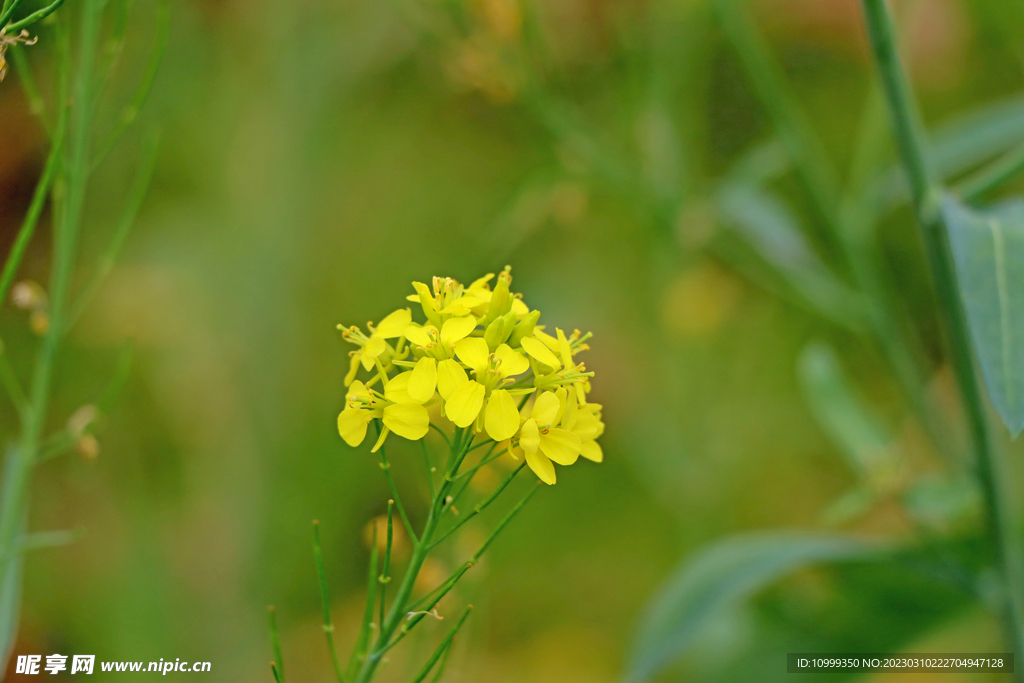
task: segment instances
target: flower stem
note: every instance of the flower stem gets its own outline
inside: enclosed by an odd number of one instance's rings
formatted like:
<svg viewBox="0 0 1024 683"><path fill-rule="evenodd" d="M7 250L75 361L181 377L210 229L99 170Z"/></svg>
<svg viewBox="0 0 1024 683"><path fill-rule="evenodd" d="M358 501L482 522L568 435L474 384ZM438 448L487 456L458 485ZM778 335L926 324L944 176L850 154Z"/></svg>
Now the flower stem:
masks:
<svg viewBox="0 0 1024 683"><path fill-rule="evenodd" d="M454 627L450 631L441 643L413 681L413 683L421 683L429 674L432 669L441 657L449 650L456 635L468 617L474 606L469 605Z"/></svg>
<svg viewBox="0 0 1024 683"><path fill-rule="evenodd" d="M380 624L385 620L386 597L386 588L387 584L390 580L390 575L389 577L392 549L393 537L393 516L394 500L388 500L385 555L384 556L383 567L379 581L380 581Z"/></svg>
<svg viewBox="0 0 1024 683"><path fill-rule="evenodd" d="M401 502L398 492L390 471L391 466L385 454L385 447L382 445L379 450L381 458L380 468L384 473L400 516L412 542L417 543L417 536ZM378 434L381 426L378 423Z"/></svg>
<svg viewBox="0 0 1024 683"><path fill-rule="evenodd" d="M366 683L372 679L374 673L389 645L390 640L406 614L406 608L418 575L428 555L440 519L443 502L451 487L454 475L465 458L472 439L470 433L468 439L455 438L452 443L457 445L450 451L448 471L431 503L430 509L421 534L418 538L410 532L410 537L413 541L413 550L408 567L398 588L391 608L382 622L376 642L364 662L354 683ZM402 511L398 503L396 493L396 506Z"/></svg>
<svg viewBox="0 0 1024 683"><path fill-rule="evenodd" d="M22 436L9 464L0 512L0 581L5 582L17 564L10 559L18 541L18 536L25 520L29 489L33 470L45 426L51 392L54 366L66 327L66 311L88 179L89 143L95 109L93 97L94 68L103 3L96 0L83 0L81 10L78 70L72 107L67 159L64 165L66 190L54 228L50 292L50 322L35 364ZM3 652L8 653L13 642L0 643ZM62 53L61 73L65 73L67 56ZM16 4L12 3L7 10L13 10Z"/></svg>
<svg viewBox="0 0 1024 683"><path fill-rule="evenodd" d="M271 639L274 661L272 665L274 668L275 680L279 683L284 683L284 673L283 660L276 618L276 611L272 605L268 609L268 622Z"/></svg>
<svg viewBox="0 0 1024 683"><path fill-rule="evenodd" d="M319 536L319 522L315 519L313 523L314 549L314 554L319 581L323 614L323 628L337 679L341 683L345 681L338 656L334 640L334 626L331 619L330 604Z"/></svg>
<svg viewBox="0 0 1024 683"><path fill-rule="evenodd" d="M975 458L975 471L984 496L987 512L988 532L994 547L996 564L1003 582L1003 614L1012 648L1019 657L1024 653L1024 618L1020 603L1024 596L1024 578L1013 515L1008 467L993 445L983 398L973 362L964 309L958 292L955 269L948 241L948 234L939 208L943 189L937 182L926 157L923 129L906 77L897 56L892 21L883 0L862 0L872 50L888 102L896 140L910 184L913 200L929 259L944 325L952 352L951 361L965 406ZM1024 681L1024 666L1015 674L1017 682Z"/></svg>

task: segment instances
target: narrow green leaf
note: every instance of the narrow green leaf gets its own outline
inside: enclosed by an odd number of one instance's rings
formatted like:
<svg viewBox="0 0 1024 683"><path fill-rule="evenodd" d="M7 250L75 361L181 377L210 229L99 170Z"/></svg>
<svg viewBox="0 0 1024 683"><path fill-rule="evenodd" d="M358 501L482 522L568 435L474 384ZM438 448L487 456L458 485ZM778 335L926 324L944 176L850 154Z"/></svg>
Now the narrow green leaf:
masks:
<svg viewBox="0 0 1024 683"><path fill-rule="evenodd" d="M942 180L953 179L983 162L1007 151L1024 140L1024 97L1018 96L985 104L957 115L936 127L931 134L930 158ZM897 164L881 173L871 186L869 196L879 201L883 209L889 209L910 199L905 174L901 166Z"/></svg>
<svg viewBox="0 0 1024 683"><path fill-rule="evenodd" d="M704 628L723 610L747 598L791 571L814 563L864 561L879 555L885 547L880 543L852 537L803 533L771 533L734 537L712 544L685 561L651 600L641 621L625 679L629 683L640 683L650 679L666 666L686 654Z"/></svg>
<svg viewBox="0 0 1024 683"><path fill-rule="evenodd" d="M986 209L971 209L947 194L943 202L943 212L957 272L957 278L978 360L992 404L1014 437L1024 430L1024 200L1010 200Z"/></svg>
<svg viewBox="0 0 1024 683"><path fill-rule="evenodd" d="M813 342L805 347L798 361L798 375L807 405L822 428L840 449L851 468L864 481L876 487L883 487L893 479L899 467L892 445L893 439L886 427L869 408L842 367L835 351L824 343Z"/></svg>
<svg viewBox="0 0 1024 683"><path fill-rule="evenodd" d="M798 218L780 198L761 188L749 183L727 182L722 185L717 195L716 206L725 224L731 228L752 247L765 262L773 267L792 289L812 308L827 318L848 324L862 318L863 312L861 303L857 295L834 276L809 245Z"/></svg>

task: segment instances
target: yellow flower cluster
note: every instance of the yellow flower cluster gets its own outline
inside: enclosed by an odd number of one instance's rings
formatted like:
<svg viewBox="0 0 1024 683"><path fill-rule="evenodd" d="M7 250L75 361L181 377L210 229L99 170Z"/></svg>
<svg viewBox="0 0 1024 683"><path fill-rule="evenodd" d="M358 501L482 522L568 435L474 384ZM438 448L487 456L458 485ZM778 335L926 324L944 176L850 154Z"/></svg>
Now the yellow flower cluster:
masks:
<svg viewBox="0 0 1024 683"><path fill-rule="evenodd" d="M599 463L604 457L596 439L602 434L601 405L587 402L592 374L573 357L588 348L589 334L566 334L557 327L553 336L539 323L540 311L530 310L519 295L511 292L510 267L496 276L489 274L466 287L451 278L433 278L432 287L414 281L415 293L407 298L421 306L425 322L413 322L410 308L395 310L375 326L367 324L368 335L358 327L340 328L344 339L358 347L351 355L351 366L344 382L348 388L346 406L337 419L341 438L354 447L363 442L370 422L379 418L384 425L373 451L377 450L391 431L411 441L425 437L433 415L438 429L455 426L499 443L514 459L523 458L540 479L551 485L557 480L553 463L568 467L581 456ZM371 374L365 382L356 379L361 369Z"/></svg>

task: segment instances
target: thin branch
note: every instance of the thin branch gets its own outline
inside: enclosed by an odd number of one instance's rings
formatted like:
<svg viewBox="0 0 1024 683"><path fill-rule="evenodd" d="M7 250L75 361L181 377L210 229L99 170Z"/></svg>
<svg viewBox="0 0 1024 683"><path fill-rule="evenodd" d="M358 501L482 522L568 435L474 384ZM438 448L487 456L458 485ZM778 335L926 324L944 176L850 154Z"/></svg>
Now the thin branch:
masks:
<svg viewBox="0 0 1024 683"><path fill-rule="evenodd" d="M400 516L408 534L413 543L418 543L418 538L413 529L412 525L407 516L396 486L390 471L391 466L386 456L385 447L382 445L379 450L381 459L380 467L384 474L387 481ZM378 432L380 428L378 423Z"/></svg>
<svg viewBox="0 0 1024 683"><path fill-rule="evenodd" d="M334 640L334 627L331 619L329 598L319 535L319 522L315 519L313 523L314 549L314 554L319 582L323 615L323 628L337 679L341 683L345 683Z"/></svg>
<svg viewBox="0 0 1024 683"><path fill-rule="evenodd" d="M494 492L486 499L477 504L472 511L461 519L451 528L438 539L431 544L430 549L436 547L465 524L489 506L504 490L525 466L525 461L505 478Z"/></svg>
<svg viewBox="0 0 1024 683"><path fill-rule="evenodd" d="M268 623L271 639L274 660L273 664L275 680L279 683L284 683L284 673L283 660L276 619L276 612L273 606L268 606Z"/></svg>
<svg viewBox="0 0 1024 683"><path fill-rule="evenodd" d="M469 605L457 623L449 632L430 658L425 664L418 675L413 679L412 683L421 683L429 674L431 670L440 658L451 646L456 635L468 617L474 606Z"/></svg>
<svg viewBox="0 0 1024 683"><path fill-rule="evenodd" d="M52 4L33 13L16 23L9 25L6 30L13 32L23 29L47 17L63 5L65 0L55 0Z"/></svg>

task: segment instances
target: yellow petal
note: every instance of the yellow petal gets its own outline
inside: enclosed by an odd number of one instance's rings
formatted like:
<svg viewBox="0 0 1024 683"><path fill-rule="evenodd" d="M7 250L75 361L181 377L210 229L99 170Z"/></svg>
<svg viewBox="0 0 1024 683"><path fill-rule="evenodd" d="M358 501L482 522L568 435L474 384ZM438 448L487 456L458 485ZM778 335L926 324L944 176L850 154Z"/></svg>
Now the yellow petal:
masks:
<svg viewBox="0 0 1024 683"><path fill-rule="evenodd" d="M545 344L551 351L556 352L559 350L557 339L543 331L543 326L537 326L533 334L533 336Z"/></svg>
<svg viewBox="0 0 1024 683"><path fill-rule="evenodd" d="M408 393L416 402L423 403L427 401L433 396L437 380L437 362L435 358L424 357L417 362L416 366L411 372L408 387Z"/></svg>
<svg viewBox="0 0 1024 683"><path fill-rule="evenodd" d="M527 453L534 453L538 451L540 443L540 435L536 419L530 418L523 423L520 429L520 438L519 443L522 449Z"/></svg>
<svg viewBox="0 0 1024 683"><path fill-rule="evenodd" d="M532 453L526 452L525 457L527 463L541 481L549 485L554 485L556 482L556 475L554 467L550 460L541 453Z"/></svg>
<svg viewBox="0 0 1024 683"><path fill-rule="evenodd" d="M574 391L566 391L563 386L559 391L564 393L565 399L565 403L559 423L562 428L575 431L574 427L581 411L578 407L577 397Z"/></svg>
<svg viewBox="0 0 1024 683"><path fill-rule="evenodd" d="M468 381L453 392L447 400L445 407L445 415L459 427L466 427L473 423L482 408L485 390L484 386L474 381Z"/></svg>
<svg viewBox="0 0 1024 683"><path fill-rule="evenodd" d="M407 371L399 374L390 380L384 389L385 397L390 401L397 403L411 403L416 402L408 392L412 375L412 371Z"/></svg>
<svg viewBox="0 0 1024 683"><path fill-rule="evenodd" d="M585 441L596 439L601 434L602 426L600 419L592 413L582 409L576 410L576 417L575 424L570 428Z"/></svg>
<svg viewBox="0 0 1024 683"><path fill-rule="evenodd" d="M547 347L544 343L533 337L524 337L521 342L524 350L532 357L542 364L557 370L562 366L557 358Z"/></svg>
<svg viewBox="0 0 1024 683"><path fill-rule="evenodd" d="M580 455L594 462L598 462L599 463L603 461L603 451L599 444L595 441L584 441L581 446L581 450Z"/></svg>
<svg viewBox="0 0 1024 683"><path fill-rule="evenodd" d="M381 355L387 347L387 345L383 338L377 334L373 334L368 340L364 348L363 356L363 365L368 369L373 366L373 359ZM369 362L369 367L366 366Z"/></svg>
<svg viewBox="0 0 1024 683"><path fill-rule="evenodd" d="M494 390L488 400L485 412L485 428L488 435L496 441L500 441L511 438L519 430L519 415L512 397L504 390Z"/></svg>
<svg viewBox="0 0 1024 683"><path fill-rule="evenodd" d="M570 368L575 365L572 359L571 349L565 336L562 330L558 328L556 328L560 357L565 368Z"/></svg>
<svg viewBox="0 0 1024 683"><path fill-rule="evenodd" d="M529 309L524 302L520 298L516 297L517 298L513 298L512 307L512 311L516 312L517 319L524 317L529 313Z"/></svg>
<svg viewBox="0 0 1024 683"><path fill-rule="evenodd" d="M474 292L473 294L465 293L458 301L468 308L473 309L478 307L485 303L489 302L489 294L484 298L479 297Z"/></svg>
<svg viewBox="0 0 1024 683"><path fill-rule="evenodd" d="M468 336L475 328L477 324L476 319L470 315L466 317L452 318L445 322L441 328L440 337L442 343L446 346L451 346Z"/></svg>
<svg viewBox="0 0 1024 683"><path fill-rule="evenodd" d="M437 388L442 397L447 401L455 391L469 381L465 370L455 360L447 359L440 362L437 369Z"/></svg>
<svg viewBox="0 0 1024 683"><path fill-rule="evenodd" d="M362 398L367 399L371 398L371 394L362 381L355 380L351 385L346 395L346 400L352 400L358 398Z"/></svg>
<svg viewBox="0 0 1024 683"><path fill-rule="evenodd" d="M385 426L398 435L411 440L417 440L423 438L428 431L429 419L428 413L426 408L416 403L403 403L386 406L383 412L383 421Z"/></svg>
<svg viewBox="0 0 1024 683"><path fill-rule="evenodd" d="M469 314L471 310L469 306L461 299L458 299L447 306L438 312L443 316L465 316Z"/></svg>
<svg viewBox="0 0 1024 683"><path fill-rule="evenodd" d="M500 344L495 351L495 355L501 362L498 368L502 377L507 377L522 374L529 368L529 363L523 355L513 350L506 344Z"/></svg>
<svg viewBox="0 0 1024 683"><path fill-rule="evenodd" d="M542 393L537 397L532 414L538 425L545 427L555 423L560 407L560 403L553 392L548 391Z"/></svg>
<svg viewBox="0 0 1024 683"><path fill-rule="evenodd" d="M486 368L489 351L487 344L481 337L472 337L463 339L455 344L455 353L460 360L472 369L482 372Z"/></svg>
<svg viewBox="0 0 1024 683"><path fill-rule="evenodd" d="M437 330L432 326L426 326L422 327L417 325L410 325L405 329L404 334L409 341L414 344L420 346L428 346L434 341L429 332Z"/></svg>
<svg viewBox="0 0 1024 683"><path fill-rule="evenodd" d="M350 367L344 382L347 387L352 384L359 368L360 362L360 356L363 354L352 354L350 362Z"/></svg>
<svg viewBox="0 0 1024 683"><path fill-rule="evenodd" d="M489 291L487 283L494 277L494 273L489 273L484 276L472 282L467 289L472 290L480 290Z"/></svg>
<svg viewBox="0 0 1024 683"><path fill-rule="evenodd" d="M376 453L382 446L385 441L386 437L390 434L390 429L385 425L381 430L377 440L374 445L371 449L371 453Z"/></svg>
<svg viewBox="0 0 1024 683"><path fill-rule="evenodd" d="M551 428L546 434L542 433L540 437L540 448L542 452L559 465L567 466L575 463L581 451L581 440L576 434L559 428Z"/></svg>
<svg viewBox="0 0 1024 683"><path fill-rule="evenodd" d="M368 423L372 415L369 411L347 408L338 415L338 428L340 436L344 439L346 443L353 447L357 446L362 443L365 437Z"/></svg>
<svg viewBox="0 0 1024 683"><path fill-rule="evenodd" d="M411 324L411 312L409 308L397 310L385 317L376 328L375 335L383 339L393 338L402 336L406 329Z"/></svg>

